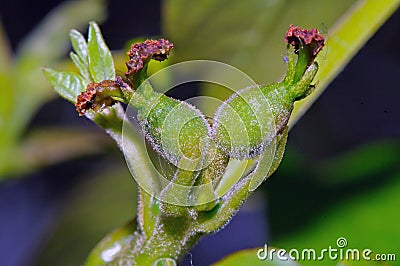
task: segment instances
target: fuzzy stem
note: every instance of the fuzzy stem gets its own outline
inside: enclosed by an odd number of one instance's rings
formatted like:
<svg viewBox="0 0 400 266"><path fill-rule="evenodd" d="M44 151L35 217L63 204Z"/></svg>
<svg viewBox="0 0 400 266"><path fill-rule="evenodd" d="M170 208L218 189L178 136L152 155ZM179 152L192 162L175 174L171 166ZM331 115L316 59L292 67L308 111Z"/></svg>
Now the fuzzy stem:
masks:
<svg viewBox="0 0 400 266"><path fill-rule="evenodd" d="M185 217L172 217L163 215L158 218L152 234L148 236L142 232L138 232L141 234L136 239L135 243L132 243L131 249L117 259L113 263L116 265L154 265L155 262L161 259L166 258L172 259L176 261L182 258L192 246L198 241L202 234L197 233L193 228L194 221L192 219Z"/></svg>

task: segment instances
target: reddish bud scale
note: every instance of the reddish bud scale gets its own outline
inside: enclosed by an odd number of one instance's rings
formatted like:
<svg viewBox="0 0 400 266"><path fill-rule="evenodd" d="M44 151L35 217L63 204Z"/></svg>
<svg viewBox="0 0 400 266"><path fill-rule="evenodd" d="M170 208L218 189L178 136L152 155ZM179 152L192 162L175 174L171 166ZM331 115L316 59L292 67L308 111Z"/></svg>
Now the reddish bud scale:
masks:
<svg viewBox="0 0 400 266"><path fill-rule="evenodd" d="M89 83L87 86L85 91L78 95L76 105L75 103L76 109L80 116L85 115L87 111L91 109L97 111L104 109L106 107L111 106L124 98L123 91L129 89L127 84L123 82L121 78L117 77L115 81L111 80L105 80L98 83Z"/></svg>
<svg viewBox="0 0 400 266"><path fill-rule="evenodd" d="M166 60L170 52L173 47L172 43L164 39L155 40L151 40L147 39L145 42L133 44L131 48L127 53L130 59L126 64L128 70L125 74L127 77L133 73L137 72L142 69L148 60L153 59L159 61Z"/></svg>
<svg viewBox="0 0 400 266"><path fill-rule="evenodd" d="M323 47L325 43L324 37L319 33L318 29L314 29L310 30L300 28L291 24L284 38L287 43L292 45L295 49L295 53L298 54L301 47L307 47L311 53L309 53L313 56L310 56L309 63L310 64Z"/></svg>

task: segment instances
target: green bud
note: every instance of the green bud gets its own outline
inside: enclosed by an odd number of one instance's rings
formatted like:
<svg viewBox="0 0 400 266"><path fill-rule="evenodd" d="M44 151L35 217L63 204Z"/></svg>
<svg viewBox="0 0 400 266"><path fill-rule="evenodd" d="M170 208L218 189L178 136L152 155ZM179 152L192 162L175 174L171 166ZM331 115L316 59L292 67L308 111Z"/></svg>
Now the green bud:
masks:
<svg viewBox="0 0 400 266"><path fill-rule="evenodd" d="M239 159L252 158L261 154L264 149L283 131L287 124L294 106L294 102L305 97L311 93L314 88L311 84L318 70L318 64L313 60L324 44L323 38L316 29L310 30L303 30L292 25L286 35L285 40L290 44L294 46L294 52L288 46L288 68L286 76L283 81L263 86L257 86L243 89L234 94L218 108L214 118L214 123L212 129L212 134L219 148L228 154L231 158ZM294 54L298 55L297 62Z"/></svg>
<svg viewBox="0 0 400 266"><path fill-rule="evenodd" d="M147 140L150 142L153 148L169 161L180 168L191 171L199 170L205 167L211 158L208 157L209 151L215 148L210 137L211 128L208 122L199 110L186 102L174 99L153 91L149 84L143 83L132 97L131 104L138 112L138 119L141 124Z"/></svg>

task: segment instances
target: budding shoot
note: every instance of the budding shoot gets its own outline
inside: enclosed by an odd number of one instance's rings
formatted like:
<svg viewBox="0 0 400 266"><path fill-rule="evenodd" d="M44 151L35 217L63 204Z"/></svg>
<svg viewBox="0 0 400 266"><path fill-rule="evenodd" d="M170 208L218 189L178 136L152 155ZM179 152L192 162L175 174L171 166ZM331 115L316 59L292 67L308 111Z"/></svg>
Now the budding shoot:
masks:
<svg viewBox="0 0 400 266"><path fill-rule="evenodd" d="M318 64L314 61L316 56L324 45L324 37L320 35L317 29L309 30L303 29L291 25L284 39L288 44L288 54L285 58L288 64L288 69L285 77L281 82L260 86L246 88L235 93L219 107L214 117L214 121L212 129L212 134L219 148L225 152L231 157L237 159L241 159L252 158L261 154L264 149L270 144L273 139L285 129L294 106L294 102L305 97L312 92L315 86L311 84L318 70ZM294 47L291 50L290 45Z"/></svg>

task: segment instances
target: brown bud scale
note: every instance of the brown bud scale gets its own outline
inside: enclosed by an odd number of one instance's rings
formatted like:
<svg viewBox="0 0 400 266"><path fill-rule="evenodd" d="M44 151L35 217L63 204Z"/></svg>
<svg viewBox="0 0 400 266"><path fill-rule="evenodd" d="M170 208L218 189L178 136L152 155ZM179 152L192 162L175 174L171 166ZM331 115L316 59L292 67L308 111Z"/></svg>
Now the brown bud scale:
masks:
<svg viewBox="0 0 400 266"><path fill-rule="evenodd" d="M302 46L307 46L311 48L312 53L314 57L318 54L325 44L325 40L323 36L319 33L318 29L314 29L310 30L298 27L291 24L285 36L285 41L289 44L293 45L297 54L299 49Z"/></svg>
<svg viewBox="0 0 400 266"><path fill-rule="evenodd" d="M154 59L160 61L166 60L170 52L173 47L173 44L167 40L163 39L155 40L151 40L147 39L145 42L133 44L131 48L127 53L130 58L130 60L126 63L128 70L125 75L129 76L129 75L138 71L143 68L146 60Z"/></svg>

